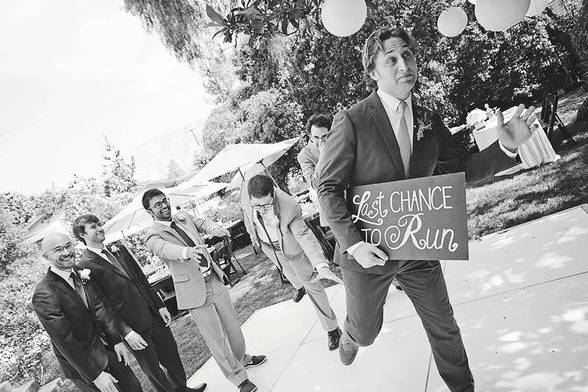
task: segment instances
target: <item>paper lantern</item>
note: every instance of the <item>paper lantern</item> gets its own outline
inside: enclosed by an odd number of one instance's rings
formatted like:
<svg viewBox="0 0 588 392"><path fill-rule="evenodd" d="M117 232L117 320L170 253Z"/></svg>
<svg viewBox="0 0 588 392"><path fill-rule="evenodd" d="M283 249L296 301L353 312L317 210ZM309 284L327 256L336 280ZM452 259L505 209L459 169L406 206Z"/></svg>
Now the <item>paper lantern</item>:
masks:
<svg viewBox="0 0 588 392"><path fill-rule="evenodd" d="M476 0L468 0L470 3L475 5L476 4Z"/></svg>
<svg viewBox="0 0 588 392"><path fill-rule="evenodd" d="M327 31L334 35L342 37L350 36L358 31L363 25L366 19L367 13L367 8L365 0L325 0L322 7L321 16L323 24Z"/></svg>
<svg viewBox="0 0 588 392"><path fill-rule="evenodd" d="M486 30L495 31L504 31L518 23L524 18L529 8L530 0L477 0L475 8L475 14L478 21Z"/></svg>
<svg viewBox="0 0 588 392"><path fill-rule="evenodd" d="M441 13L438 19L437 24L438 30L445 36L450 37L454 37L462 33L467 25L468 19L467 15L463 9L458 7L450 7Z"/></svg>
<svg viewBox="0 0 588 392"><path fill-rule="evenodd" d="M543 12L543 11L547 6L547 0L531 0L529 8L526 14L526 16L534 16L538 15Z"/></svg>

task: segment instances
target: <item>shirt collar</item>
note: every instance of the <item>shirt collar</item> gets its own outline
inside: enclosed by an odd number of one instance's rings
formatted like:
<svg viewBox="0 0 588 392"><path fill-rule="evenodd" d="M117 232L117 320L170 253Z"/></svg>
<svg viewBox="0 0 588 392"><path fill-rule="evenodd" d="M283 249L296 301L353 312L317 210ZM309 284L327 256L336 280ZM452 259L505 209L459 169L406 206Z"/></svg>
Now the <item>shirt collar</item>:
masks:
<svg viewBox="0 0 588 392"><path fill-rule="evenodd" d="M99 255L101 255L102 250L105 249L104 245L103 248L99 249L100 248L95 248L90 246L86 246L87 249Z"/></svg>
<svg viewBox="0 0 588 392"><path fill-rule="evenodd" d="M400 103L399 99L385 92L378 88L377 93L378 95L385 105L389 107L392 111L392 114L396 112ZM407 109L412 113L412 102L411 95L410 93L405 101L407 104Z"/></svg>
<svg viewBox="0 0 588 392"><path fill-rule="evenodd" d="M49 267L51 271L59 276L67 282L69 283L71 278L71 273L73 272L73 268L69 270L65 271L55 267L52 265Z"/></svg>
<svg viewBox="0 0 588 392"><path fill-rule="evenodd" d="M171 227L171 223L173 222L173 218L172 221L166 221L154 220L154 222L155 222L162 225L169 227Z"/></svg>

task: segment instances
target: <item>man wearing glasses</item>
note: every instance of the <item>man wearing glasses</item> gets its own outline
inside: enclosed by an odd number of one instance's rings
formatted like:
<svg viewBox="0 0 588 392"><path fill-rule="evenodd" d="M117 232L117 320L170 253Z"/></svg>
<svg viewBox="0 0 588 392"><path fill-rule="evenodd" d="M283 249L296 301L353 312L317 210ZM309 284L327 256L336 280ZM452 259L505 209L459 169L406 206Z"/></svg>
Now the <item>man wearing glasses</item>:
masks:
<svg viewBox="0 0 588 392"><path fill-rule="evenodd" d="M222 236L230 235L227 230L211 221L183 214L172 217L170 204L164 193L157 189L150 189L144 193L142 200L143 207L154 219L153 225L148 229L146 240L148 248L169 267L174 284L178 309L188 309L190 313L221 371L228 380L239 388L239 392L254 392L258 389L247 377L246 368L258 366L266 361L266 357L262 355L253 356L246 353L245 341L239 322L234 311L228 291L224 284L228 279L222 270L212 259L202 238L201 233Z"/></svg>
<svg viewBox="0 0 588 392"><path fill-rule="evenodd" d="M250 233L253 243L257 243L272 262L277 265L291 283L304 286L310 298L323 327L328 333L328 350L337 350L341 333L335 314L330 305L325 291L318 279L325 278L341 283L340 279L329 270L329 266L318 241L303 220L301 207L295 199L279 189L274 188L272 179L265 175L256 175L251 178L246 186L250 199L250 205L242 207L255 228Z"/></svg>
<svg viewBox="0 0 588 392"><path fill-rule="evenodd" d="M77 389L84 392L100 391L105 392L142 392L140 383L128 365L130 355L121 340L121 326L100 289L95 283L91 275L85 276L75 268L75 248L69 237L63 233L51 232L46 235L41 244L43 257L51 263L46 275L36 286L32 299L33 306L39 320L51 339L53 349L65 377L72 380Z"/></svg>

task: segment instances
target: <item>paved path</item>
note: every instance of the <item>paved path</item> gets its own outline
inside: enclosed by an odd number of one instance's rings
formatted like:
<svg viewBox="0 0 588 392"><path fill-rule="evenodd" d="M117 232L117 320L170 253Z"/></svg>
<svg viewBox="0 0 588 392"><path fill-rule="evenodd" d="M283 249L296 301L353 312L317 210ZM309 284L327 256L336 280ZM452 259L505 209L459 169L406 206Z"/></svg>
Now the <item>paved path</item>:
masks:
<svg viewBox="0 0 588 392"><path fill-rule="evenodd" d="M445 262L445 274L450 296L463 336L476 382L477 391L553 392L557 391L588 392L588 205L583 205L496 233L470 243L470 262ZM431 352L420 322L410 302L403 293L393 289L388 293L383 330L372 347L361 348L354 364L348 368L340 365L337 351L328 352L326 337L307 298L298 304L288 301L257 311L243 326L249 352L268 354L268 363L249 372L250 378L259 386L259 392L389 392L442 392L447 391L431 359ZM205 380L209 385L207 392L233 392L237 389L227 382L211 358L193 377L190 381ZM345 316L345 290L338 285L327 289L341 324Z"/></svg>

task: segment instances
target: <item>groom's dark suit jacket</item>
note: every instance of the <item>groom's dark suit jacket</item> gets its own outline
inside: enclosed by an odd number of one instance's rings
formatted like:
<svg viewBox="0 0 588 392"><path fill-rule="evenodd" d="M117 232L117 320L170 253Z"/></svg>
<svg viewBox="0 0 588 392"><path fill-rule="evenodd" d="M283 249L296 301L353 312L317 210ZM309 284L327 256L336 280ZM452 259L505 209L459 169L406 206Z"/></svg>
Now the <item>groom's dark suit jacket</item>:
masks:
<svg viewBox="0 0 588 392"><path fill-rule="evenodd" d="M98 376L108 366L108 360L104 344L101 338L115 344L121 341L119 327L115 322L112 311L103 298L99 288L92 283L91 279L84 287L88 304L88 309L84 304L82 299L72 287L55 273L49 270L46 275L36 286L32 299L34 309L41 323L51 339L54 352L66 378L75 379L83 379L90 383L95 380Z"/></svg>
<svg viewBox="0 0 588 392"><path fill-rule="evenodd" d="M340 112L336 115L319 164L319 201L325 217L337 241L335 261L344 268L371 273L383 273L393 268L392 263L365 269L358 264L345 250L363 239L352 221L346 198L346 191L355 186L388 182L406 179L404 167L395 135L384 107L376 91L371 94L348 110ZM411 157L408 178L416 178L448 173L465 172L467 182L480 180L514 165L515 160L507 156L496 142L481 152L473 154L462 145L457 143L443 123L439 115L419 107L413 102L414 125L413 134L413 152ZM417 136L419 124L430 125L422 134L420 141Z"/></svg>
<svg viewBox="0 0 588 392"><path fill-rule="evenodd" d="M117 252L111 252L117 259L124 269L124 272L92 251L86 249L82 255L78 264L80 268L90 269L92 278L101 288L113 309L116 316L126 324L123 336L130 331L129 327L139 333L149 330L154 320L160 318L159 309L165 306L160 298L151 286L134 258L122 244Z"/></svg>

